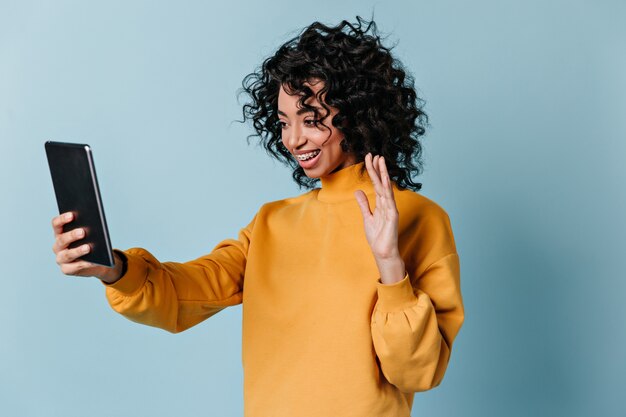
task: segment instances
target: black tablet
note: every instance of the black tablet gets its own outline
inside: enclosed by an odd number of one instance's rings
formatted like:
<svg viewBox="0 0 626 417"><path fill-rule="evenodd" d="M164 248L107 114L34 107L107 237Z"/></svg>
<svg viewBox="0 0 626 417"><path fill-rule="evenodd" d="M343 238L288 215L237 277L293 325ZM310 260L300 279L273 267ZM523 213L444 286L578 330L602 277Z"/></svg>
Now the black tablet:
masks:
<svg viewBox="0 0 626 417"><path fill-rule="evenodd" d="M74 221L65 225L64 232L80 227L85 229L86 233L84 238L71 244L70 249L88 243L92 251L80 258L93 263L110 267L114 267L114 259L98 184L90 145L47 141L45 147L58 207L60 213L74 212Z"/></svg>

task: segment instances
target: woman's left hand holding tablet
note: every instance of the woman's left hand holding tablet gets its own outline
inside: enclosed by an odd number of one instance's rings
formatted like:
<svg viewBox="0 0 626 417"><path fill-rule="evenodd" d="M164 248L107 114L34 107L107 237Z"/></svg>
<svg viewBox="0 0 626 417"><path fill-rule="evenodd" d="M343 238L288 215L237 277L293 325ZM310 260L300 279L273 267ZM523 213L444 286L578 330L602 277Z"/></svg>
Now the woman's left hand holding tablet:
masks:
<svg viewBox="0 0 626 417"><path fill-rule="evenodd" d="M394 197L392 185L383 156L373 156L369 152L365 157L365 165L376 192L376 206L373 213L370 208L369 202L364 192L360 190L356 191L355 195L363 216L365 233L379 270L382 282L386 284L392 284L403 279L406 273L404 263L399 253L398 244L398 212Z"/></svg>

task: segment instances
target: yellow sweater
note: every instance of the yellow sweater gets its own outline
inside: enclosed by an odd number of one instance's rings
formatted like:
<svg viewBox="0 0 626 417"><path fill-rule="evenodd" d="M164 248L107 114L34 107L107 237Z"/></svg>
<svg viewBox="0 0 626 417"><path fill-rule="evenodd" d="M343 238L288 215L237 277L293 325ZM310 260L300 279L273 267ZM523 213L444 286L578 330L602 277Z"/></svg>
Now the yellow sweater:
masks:
<svg viewBox="0 0 626 417"><path fill-rule="evenodd" d="M373 256L366 241L361 214L353 194L356 189L364 190L373 208L376 196L367 174L359 176L360 163L341 170L322 179L322 186L297 197L264 204L250 223L240 231L238 239L223 240L210 254L186 263L160 262L144 249L127 250L128 271L120 280L106 288L108 300L114 309L134 321L176 332L182 331L204 320L227 306L243 303L243 330L244 408L246 417L409 417L414 393L435 387L441 382L449 360L452 343L464 320L460 281L459 261L448 216L436 203L412 191L394 189L399 213L399 247L408 275L398 283L387 285L381 283Z"/></svg>

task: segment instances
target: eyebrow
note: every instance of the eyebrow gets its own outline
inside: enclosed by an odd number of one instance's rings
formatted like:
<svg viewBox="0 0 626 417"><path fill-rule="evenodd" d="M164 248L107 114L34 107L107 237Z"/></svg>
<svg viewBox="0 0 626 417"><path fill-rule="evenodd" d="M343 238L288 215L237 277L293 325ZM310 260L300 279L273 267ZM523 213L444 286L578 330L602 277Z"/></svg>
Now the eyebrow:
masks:
<svg viewBox="0 0 626 417"><path fill-rule="evenodd" d="M307 113L314 113L314 110L305 108L301 108L297 111L298 112L295 114L300 115ZM278 114L283 116L288 117L286 113L285 113L280 110L277 111ZM319 110L321 109L317 108L315 108Z"/></svg>

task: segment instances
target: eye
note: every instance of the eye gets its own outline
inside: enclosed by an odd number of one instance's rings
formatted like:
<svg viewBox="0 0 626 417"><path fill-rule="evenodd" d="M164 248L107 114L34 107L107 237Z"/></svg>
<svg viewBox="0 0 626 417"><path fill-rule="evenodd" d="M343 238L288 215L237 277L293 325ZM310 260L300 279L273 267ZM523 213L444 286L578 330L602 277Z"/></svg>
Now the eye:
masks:
<svg viewBox="0 0 626 417"><path fill-rule="evenodd" d="M278 123L280 127L280 128L284 130L287 126L287 123L282 121L279 121Z"/></svg>
<svg viewBox="0 0 626 417"><path fill-rule="evenodd" d="M308 119L304 121L305 125L312 127L317 126L319 124L319 120L317 119Z"/></svg>

